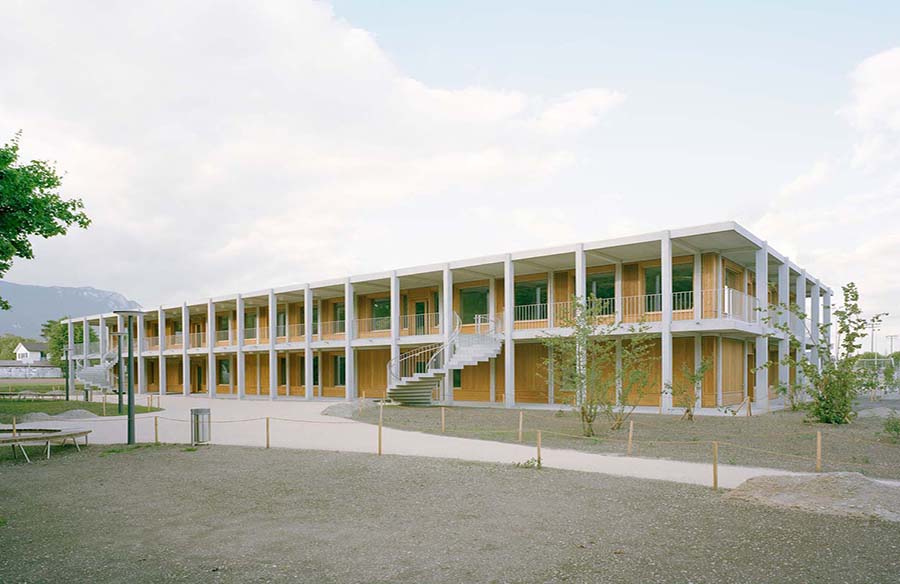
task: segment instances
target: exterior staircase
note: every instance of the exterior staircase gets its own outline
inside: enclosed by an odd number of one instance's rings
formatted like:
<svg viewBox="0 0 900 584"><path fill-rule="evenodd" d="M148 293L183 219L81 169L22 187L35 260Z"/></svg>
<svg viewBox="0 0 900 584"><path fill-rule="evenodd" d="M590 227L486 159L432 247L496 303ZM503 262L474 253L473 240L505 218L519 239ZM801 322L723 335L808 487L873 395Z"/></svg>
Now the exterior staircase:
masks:
<svg viewBox="0 0 900 584"><path fill-rule="evenodd" d="M75 374L76 379L85 385L85 387L92 389L98 389L104 391L118 391L117 384L111 383L111 371L118 361L117 351L109 351L100 359L100 363L96 365L90 365L82 367L76 369Z"/></svg>
<svg viewBox="0 0 900 584"><path fill-rule="evenodd" d="M444 379L451 371L484 362L499 355L501 348L501 337L498 333L498 326L484 315L477 316L473 333L461 334L461 326L459 316L454 314L454 329L448 342L428 345L403 354L398 360L391 360L387 367L388 388L387 395L392 400L407 406L429 406L433 404L435 392L439 389Z"/></svg>

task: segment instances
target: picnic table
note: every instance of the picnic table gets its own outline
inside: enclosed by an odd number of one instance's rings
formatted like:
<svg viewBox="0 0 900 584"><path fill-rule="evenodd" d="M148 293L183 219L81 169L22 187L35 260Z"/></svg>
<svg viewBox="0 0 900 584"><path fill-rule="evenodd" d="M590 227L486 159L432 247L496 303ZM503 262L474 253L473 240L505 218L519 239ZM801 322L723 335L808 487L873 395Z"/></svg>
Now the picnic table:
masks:
<svg viewBox="0 0 900 584"><path fill-rule="evenodd" d="M50 459L51 443L63 445L70 439L79 452L80 448L77 438L84 438L84 444L87 446L90 429L77 428L67 429L46 429L34 428L22 429L11 428L9 429L0 429L0 445L10 445L13 449L14 456L16 456L16 447L20 450L27 462L31 462L24 447L37 445L46 447L46 459Z"/></svg>

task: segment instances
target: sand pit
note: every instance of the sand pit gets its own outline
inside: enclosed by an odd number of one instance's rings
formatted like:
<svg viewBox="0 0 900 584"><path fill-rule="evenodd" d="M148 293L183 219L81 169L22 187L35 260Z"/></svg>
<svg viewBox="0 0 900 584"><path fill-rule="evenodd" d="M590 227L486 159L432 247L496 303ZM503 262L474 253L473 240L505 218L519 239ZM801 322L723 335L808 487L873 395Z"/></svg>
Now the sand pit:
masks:
<svg viewBox="0 0 900 584"><path fill-rule="evenodd" d="M865 518L874 518L900 523L900 487L890 486L868 478L858 473L828 473L814 475L757 477L748 480L725 496L729 499L750 502L774 507L795 509L830 515Z"/></svg>

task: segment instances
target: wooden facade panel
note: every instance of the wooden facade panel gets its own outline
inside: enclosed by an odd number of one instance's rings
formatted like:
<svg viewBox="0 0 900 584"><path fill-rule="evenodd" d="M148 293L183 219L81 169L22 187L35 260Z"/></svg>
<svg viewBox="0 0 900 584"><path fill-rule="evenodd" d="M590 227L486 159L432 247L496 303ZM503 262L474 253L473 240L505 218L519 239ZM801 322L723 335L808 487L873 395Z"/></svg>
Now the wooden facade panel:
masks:
<svg viewBox="0 0 900 584"><path fill-rule="evenodd" d="M386 367L390 359L390 348L381 349L363 350L356 352L357 381L358 391L361 397L364 391L367 398L382 398L386 397L387 377Z"/></svg>
<svg viewBox="0 0 900 584"><path fill-rule="evenodd" d="M630 396L626 396L626 401L631 404L637 403L637 405L648 406L659 406L661 395L661 341L657 339L652 341L652 346L650 352L651 357L646 365L648 368L648 383L642 388L635 388ZM622 341L626 346L629 341L627 339ZM623 375L627 376L629 372L625 371Z"/></svg>
<svg viewBox="0 0 900 584"><path fill-rule="evenodd" d="M490 402L490 362L483 362L473 366L465 367L460 374L460 387L454 389L454 399L461 401L469 401ZM502 366L498 362L497 367Z"/></svg>
<svg viewBox="0 0 900 584"><path fill-rule="evenodd" d="M526 343L515 345L515 382L516 402L521 403L548 403L549 399L547 369L546 364L547 350L542 343Z"/></svg>
<svg viewBox="0 0 900 584"><path fill-rule="evenodd" d="M688 379L685 374L685 369L691 374L696 368L694 346L695 341L693 337L676 337L672 339L673 347L673 383L677 385L684 386L688 385Z"/></svg>
<svg viewBox="0 0 900 584"><path fill-rule="evenodd" d="M743 341L727 338L722 340L722 395L723 405L735 405L740 403L744 397L743 377L744 357L744 345Z"/></svg>
<svg viewBox="0 0 900 584"><path fill-rule="evenodd" d="M704 336L701 340L701 355L702 359L707 359L710 365L704 376L702 383L701 398L701 406L712 408L717 406L717 362L719 357L717 349L718 341L717 337Z"/></svg>
<svg viewBox="0 0 900 584"><path fill-rule="evenodd" d="M701 255L701 287L703 291L702 298L702 318L714 318L716 315L718 280L718 275L720 260L719 255L714 253L709 253Z"/></svg>

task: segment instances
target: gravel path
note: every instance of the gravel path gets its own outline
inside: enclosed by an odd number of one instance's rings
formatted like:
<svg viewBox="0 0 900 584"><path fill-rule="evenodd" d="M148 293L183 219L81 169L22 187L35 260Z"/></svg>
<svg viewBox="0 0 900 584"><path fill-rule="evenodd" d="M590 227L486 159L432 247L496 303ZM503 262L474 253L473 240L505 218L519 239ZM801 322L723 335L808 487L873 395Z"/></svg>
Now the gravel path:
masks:
<svg viewBox="0 0 900 584"><path fill-rule="evenodd" d="M170 443L186 443L190 442L189 409L196 407L210 407L213 422L212 439L215 444L262 446L266 445L266 417L270 417L270 444L275 447L372 453L376 451L378 430L375 425L321 414L330 405L326 402L209 399L198 397L166 396L161 399L164 411L159 413L158 428L159 441ZM664 480L701 485L711 485L713 476L709 448L703 462L667 460L621 456L546 447L542 450L544 466L553 468ZM386 428L383 433L383 451L388 454L459 459L472 461L505 463L524 462L537 457L534 441L518 444L430 434ZM40 422L41 427L89 428L91 443L114 444L125 441L125 419L119 418L94 418L89 420ZM792 474L788 471L721 464L718 469L719 486L732 489L751 477L778 474ZM156 414L146 414L136 419L137 442L154 442Z"/></svg>
<svg viewBox="0 0 900 584"><path fill-rule="evenodd" d="M5 582L430 582L777 582L857 583L895 582L900 570L900 526L886 522L823 516L730 501L706 488L567 471L519 469L503 465L408 457L214 446L192 451L181 446L145 447L126 452L95 445L82 455L69 452L32 465L0 463L0 578Z"/></svg>

